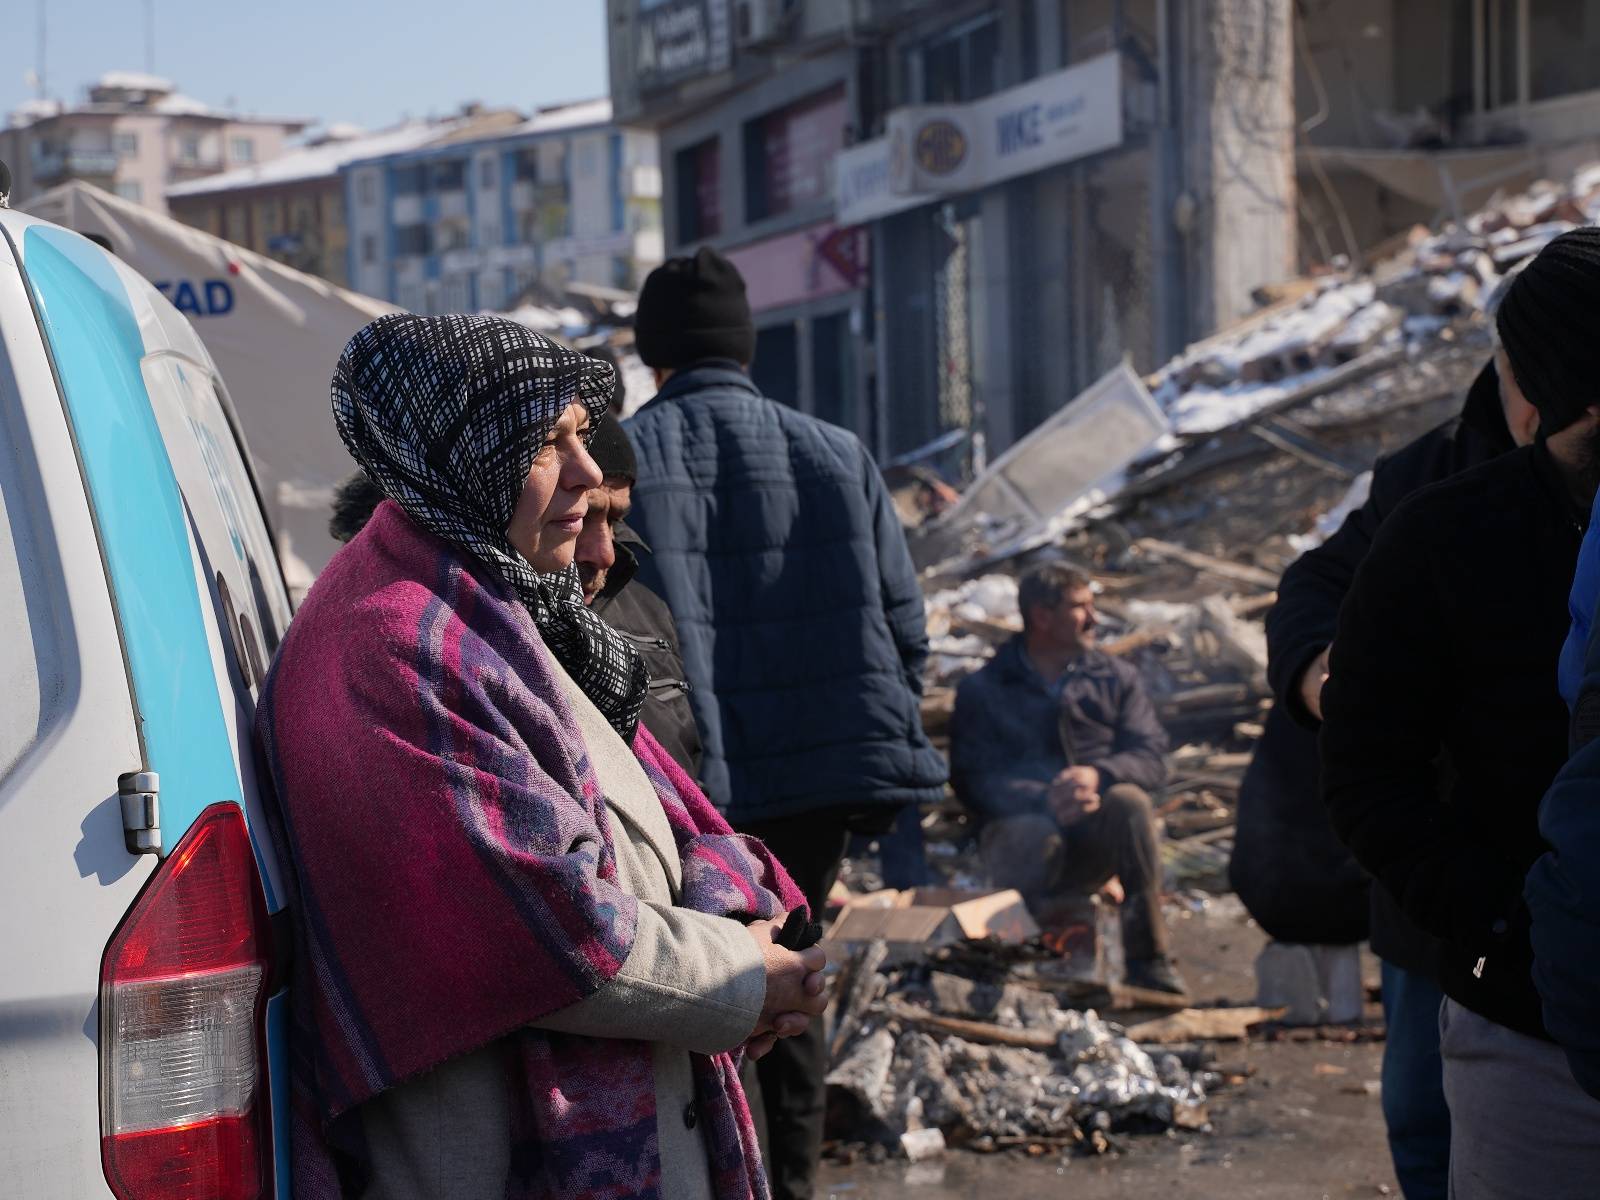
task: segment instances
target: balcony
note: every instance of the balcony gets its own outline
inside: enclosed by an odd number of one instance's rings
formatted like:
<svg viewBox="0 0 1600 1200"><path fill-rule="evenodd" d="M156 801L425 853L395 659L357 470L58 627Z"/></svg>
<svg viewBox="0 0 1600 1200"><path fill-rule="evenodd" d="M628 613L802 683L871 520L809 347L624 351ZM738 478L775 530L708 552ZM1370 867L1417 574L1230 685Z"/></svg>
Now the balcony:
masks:
<svg viewBox="0 0 1600 1200"><path fill-rule="evenodd" d="M40 184L48 184L68 178L108 178L114 175L120 163L119 155L114 150L90 150L73 148L65 151L37 155L35 161L34 173Z"/></svg>
<svg viewBox="0 0 1600 1200"><path fill-rule="evenodd" d="M422 222L424 210L422 197L414 193L396 195L393 199L391 207L391 218L393 223L398 226L416 225Z"/></svg>
<svg viewBox="0 0 1600 1200"><path fill-rule="evenodd" d="M554 205L565 205L568 200L568 188L564 182L541 183L527 180L520 180L513 185L511 196L511 203L514 210L521 211L532 210Z"/></svg>
<svg viewBox="0 0 1600 1200"><path fill-rule="evenodd" d="M188 181L219 173L224 169L225 164L219 155L202 155L193 157L181 157L171 160L168 166L169 181L175 183Z"/></svg>
<svg viewBox="0 0 1600 1200"><path fill-rule="evenodd" d="M660 199L662 195L662 172L658 166L650 165L640 165L632 168L628 196L640 199Z"/></svg>
<svg viewBox="0 0 1600 1200"><path fill-rule="evenodd" d="M462 190L448 190L437 193L438 216L443 219L460 218L466 218L469 212L466 192Z"/></svg>

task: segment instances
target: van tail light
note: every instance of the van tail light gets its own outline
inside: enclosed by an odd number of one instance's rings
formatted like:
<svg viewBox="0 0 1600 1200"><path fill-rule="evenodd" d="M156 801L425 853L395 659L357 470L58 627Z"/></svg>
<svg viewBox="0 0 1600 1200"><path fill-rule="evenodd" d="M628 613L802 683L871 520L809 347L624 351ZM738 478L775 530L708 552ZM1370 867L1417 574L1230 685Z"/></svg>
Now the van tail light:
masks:
<svg viewBox="0 0 1600 1200"><path fill-rule="evenodd" d="M111 1191L121 1200L256 1200L271 1189L271 1142L264 1016L272 959L271 926L245 820L237 804L219 803L207 808L157 870L110 941L101 969L102 1162Z"/></svg>

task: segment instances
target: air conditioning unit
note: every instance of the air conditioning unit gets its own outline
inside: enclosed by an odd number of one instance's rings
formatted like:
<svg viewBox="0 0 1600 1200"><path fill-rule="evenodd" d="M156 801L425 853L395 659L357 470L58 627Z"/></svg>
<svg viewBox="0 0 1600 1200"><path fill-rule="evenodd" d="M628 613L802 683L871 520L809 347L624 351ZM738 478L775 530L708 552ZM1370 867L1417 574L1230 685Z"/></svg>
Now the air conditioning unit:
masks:
<svg viewBox="0 0 1600 1200"><path fill-rule="evenodd" d="M735 0L735 42L740 49L752 49L770 46L783 40L793 19L798 15L802 0Z"/></svg>

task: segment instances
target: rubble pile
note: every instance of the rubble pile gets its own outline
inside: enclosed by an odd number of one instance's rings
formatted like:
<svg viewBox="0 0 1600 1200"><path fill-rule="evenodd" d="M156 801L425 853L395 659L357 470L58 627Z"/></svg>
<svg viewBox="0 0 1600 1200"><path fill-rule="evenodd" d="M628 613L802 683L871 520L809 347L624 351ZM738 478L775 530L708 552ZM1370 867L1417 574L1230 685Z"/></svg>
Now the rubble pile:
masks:
<svg viewBox="0 0 1600 1200"><path fill-rule="evenodd" d="M1600 217L1600 166L1561 184L1541 183L1437 232L1415 229L1365 274L1330 274L1277 289L1270 304L1236 327L1195 345L1148 379L1110 375L1083 398L1113 414L1104 424L1159 414L1167 425L1136 458L1079 451L1086 423L1063 420L1019 443L958 498L921 467L900 497L925 587L931 652L925 674L924 724L936 744L947 745L956 687L1020 629L1016 578L1031 560L1054 556L1088 568L1099 590L1100 648L1137 666L1172 739L1168 784L1158 800L1167 891L1195 910L1237 901L1225 895L1239 789L1269 708L1264 624L1284 567L1327 537L1366 499L1373 461L1454 414L1491 349L1484 306L1507 272L1565 230ZM1123 1128L1202 1128L1217 1076L1206 1071L1210 1041L1254 1031L1267 1009L1192 1009L1124 1028L1097 1014L1151 1002L1117 989L1115 920L1101 900L1087 920L1091 968L1068 967L1076 952L1046 931L1018 945L968 939L937 948L852 942L833 1024L830 1125L842 1140L900 1146L914 1160L931 1146L1104 1148L1106 1134ZM923 817L928 864L941 886L988 887L966 816L952 797ZM870 846L841 872L846 899L882 886ZM1358 958L1345 965L1342 1013L1361 1010ZM977 500L1003 495L1012 509L986 516ZM1268 1015L1278 1018L1295 1007L1291 997Z"/></svg>
<svg viewBox="0 0 1600 1200"><path fill-rule="evenodd" d="M892 966L881 942L862 947L846 964L834 1042L834 1066L829 1076L831 1128L848 1141L892 1144L924 1127L938 1129L949 1144L984 1149L1034 1145L1078 1146L1094 1152L1105 1149L1104 1134L1119 1129L1205 1128L1207 1092L1219 1078L1197 1067L1201 1055L1191 1047L1186 1057L1162 1046L1141 1047L1118 1025L1061 1003L1049 990L955 973L972 967L971 956L946 952L925 963Z"/></svg>

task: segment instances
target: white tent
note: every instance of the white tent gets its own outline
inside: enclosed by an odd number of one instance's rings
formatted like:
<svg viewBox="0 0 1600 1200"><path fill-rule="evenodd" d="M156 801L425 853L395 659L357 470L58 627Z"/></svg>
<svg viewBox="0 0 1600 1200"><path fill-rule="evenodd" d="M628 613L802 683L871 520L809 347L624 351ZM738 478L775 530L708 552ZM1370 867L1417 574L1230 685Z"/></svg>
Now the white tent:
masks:
<svg viewBox="0 0 1600 1200"><path fill-rule="evenodd" d="M191 320L221 372L238 415L258 475L291 592L298 600L337 548L327 529L333 487L355 469L330 416L329 384L335 364L349 337L365 323L395 309L391 305L338 287L160 215L87 184L71 182L35 198L25 206L29 212L73 230L106 239L117 255L157 286Z"/></svg>

